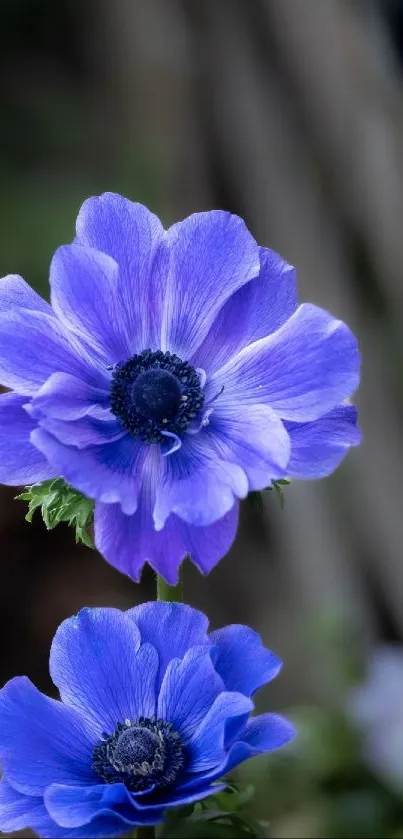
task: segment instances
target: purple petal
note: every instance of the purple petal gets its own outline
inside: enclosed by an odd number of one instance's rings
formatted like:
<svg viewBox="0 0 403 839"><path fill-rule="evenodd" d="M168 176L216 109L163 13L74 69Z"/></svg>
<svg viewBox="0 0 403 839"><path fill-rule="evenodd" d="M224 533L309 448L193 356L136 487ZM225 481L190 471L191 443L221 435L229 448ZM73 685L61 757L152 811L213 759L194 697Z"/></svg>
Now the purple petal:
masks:
<svg viewBox="0 0 403 839"><path fill-rule="evenodd" d="M102 446L123 439L121 438L127 437L127 433L122 427L119 421L113 417L110 421L100 420L88 415L74 421L53 419L46 417L42 417L39 421L39 426L47 431L61 443L67 446L73 446L79 449L85 449L89 447Z"/></svg>
<svg viewBox="0 0 403 839"><path fill-rule="evenodd" d="M140 648L140 635L134 622L122 612L116 609L82 609L78 615L63 622L57 631L52 644L50 659L50 671L52 679L58 688L63 701L84 716L99 737L103 731L113 733L118 722L137 720L140 716L151 717L156 713L155 683L158 666L158 654L151 644L143 644Z"/></svg>
<svg viewBox="0 0 403 839"><path fill-rule="evenodd" d="M33 290L20 275L9 275L0 279L0 313L6 313L15 309L26 309L34 311L41 311L49 315L53 314L50 305Z"/></svg>
<svg viewBox="0 0 403 839"><path fill-rule="evenodd" d="M34 797L28 796L18 792L3 778L0 784L0 831L5 832L18 831L30 827L38 815L44 815L43 797Z"/></svg>
<svg viewBox="0 0 403 839"><path fill-rule="evenodd" d="M54 784L45 791L45 801L47 809L54 820L64 828L79 828L88 824L96 817L112 817L114 823L120 825L120 835L127 834L128 829L132 824L153 825L162 820L163 812L161 805L153 810L151 814L144 809L137 808L135 799L126 788L123 783L108 785L100 783L89 787L82 787Z"/></svg>
<svg viewBox="0 0 403 839"><path fill-rule="evenodd" d="M122 315L118 289L118 265L111 257L92 248L71 245L59 248L52 260L50 275L52 307L63 324L74 331L90 345L94 345L98 353L105 358L106 364L113 364L126 359L132 354L130 337L126 331Z"/></svg>
<svg viewBox="0 0 403 839"><path fill-rule="evenodd" d="M197 436L185 438L181 449L164 459L165 470L157 491L156 501L153 515L156 529L162 530L170 514L174 513L189 524L204 527L212 524L220 519L231 510L238 498L245 498L248 492L248 481L244 471L239 465L218 458L208 434L201 431Z"/></svg>
<svg viewBox="0 0 403 839"><path fill-rule="evenodd" d="M291 440L291 455L287 470L288 475L293 478L313 479L325 477L335 470L351 446L357 446L361 440L361 433L357 425L357 413L355 407L348 405L341 405L314 422L306 423L285 423Z"/></svg>
<svg viewBox="0 0 403 839"><path fill-rule="evenodd" d="M215 668L222 678L228 691L239 691L249 697L261 687L276 677L282 666L281 660L270 651L263 646L261 638L258 633L246 626L240 625L230 625L211 633L210 638L215 647L215 653L213 657Z"/></svg>
<svg viewBox="0 0 403 839"><path fill-rule="evenodd" d="M258 274L260 267L258 247L241 219L224 211L212 211L192 215L168 230L167 239L171 252L171 261L162 330L162 346L184 358L191 357L207 335L221 307L235 291Z"/></svg>
<svg viewBox="0 0 403 839"><path fill-rule="evenodd" d="M100 419L105 417L106 411L112 419L109 409L109 391L107 387L93 387L86 382L66 373L53 373L34 396L31 405L31 412L38 417L44 415L57 419L76 420L90 413Z"/></svg>
<svg viewBox="0 0 403 839"><path fill-rule="evenodd" d="M284 419L295 421L309 421L317 419L350 396L359 383L359 354L355 338L346 325L323 310L310 304L304 304L298 308L294 315L276 332L241 351L238 355L212 377L209 384L207 396L212 395L224 384L226 389L220 399L220 406L224 409L225 403L238 401L240 405L250 403L267 403Z"/></svg>
<svg viewBox="0 0 403 839"><path fill-rule="evenodd" d="M222 406L218 403L210 419L208 433L219 458L238 464L246 473L249 483L249 490L261 490L268 486L271 480L283 477L288 473L288 465L290 453L290 440L286 429L276 413L268 405L243 405L240 411L239 405L226 403Z"/></svg>
<svg viewBox="0 0 403 839"><path fill-rule="evenodd" d="M207 574L229 550L236 536L238 520L238 504L235 504L227 514L217 522L207 527L199 527L188 524L174 515L170 516L162 530L156 532L150 512L140 497L138 509L134 515L124 515L117 504L97 504L95 508L95 542L98 549L108 562L138 583L144 563L148 562L151 567L171 585L178 583L178 574L181 563L188 555L203 574Z"/></svg>
<svg viewBox="0 0 403 839"><path fill-rule="evenodd" d="M162 313L162 304L168 271L169 252L163 240L164 234L163 228L158 218L142 205L134 203L117 194L106 193L98 197L88 199L82 206L77 221L77 234L79 244L91 247L101 251L113 258L119 266L118 293L120 308L120 319L131 339L131 355L150 347L154 349L159 348Z"/></svg>
<svg viewBox="0 0 403 839"><path fill-rule="evenodd" d="M173 658L182 659L189 648L209 643L207 634L208 624L208 619L203 613L185 604L152 601L154 602L143 603L129 610L126 614L132 618L140 632L142 643L149 642L157 649L159 657L159 673L157 681L157 688L158 692L168 664Z"/></svg>
<svg viewBox="0 0 403 839"><path fill-rule="evenodd" d="M43 455L30 441L30 436L36 424L24 409L26 397L11 393L0 394L0 482L7 485L17 486L36 483L56 476L56 472L49 464Z"/></svg>
<svg viewBox="0 0 403 839"><path fill-rule="evenodd" d="M224 684L221 678L216 672L213 665L209 646L192 648L188 650L183 659L172 659L169 663L162 682L158 700L157 714L158 718L169 720L181 736L182 742L186 744L192 736L208 713L217 696L224 690Z"/></svg>
<svg viewBox="0 0 403 839"><path fill-rule="evenodd" d="M226 736L228 724L230 724L234 732L236 731L236 721L238 720L240 728L244 728L246 720L254 706L250 699L240 693L232 692L223 692L218 696L196 731L188 747L190 759L189 770L193 772L205 772L221 764L225 757L226 751Z"/></svg>
<svg viewBox="0 0 403 839"><path fill-rule="evenodd" d="M5 775L13 787L19 791L32 795L39 795L50 784L55 782L81 784L94 783L95 775L91 767L91 756L94 745L94 739L89 733L84 722L74 710L40 693L26 677L15 677L0 691L0 758Z"/></svg>
<svg viewBox="0 0 403 839"><path fill-rule="evenodd" d="M77 489L89 497L108 504L120 504L123 511L130 515L136 510L138 496L142 479L141 471L146 448L143 443L127 435L119 440L101 445L92 445L82 449L63 444L41 427L31 433L31 440L44 455L55 469L56 473Z"/></svg>
<svg viewBox="0 0 403 839"><path fill-rule="evenodd" d="M272 250L260 248L260 272L258 276L243 286L231 296L219 312L208 334L192 360L192 364L203 367L211 373L222 366L240 350L259 339L267 336L279 328L293 313L297 306L297 293L295 269Z"/></svg>
<svg viewBox="0 0 403 839"><path fill-rule="evenodd" d="M108 378L97 360L91 356L72 334L67 335L55 317L47 315L41 311L30 311L23 309L0 314L0 380L2 384L24 394L33 395L53 372L66 372L83 379L96 386L101 386Z"/></svg>

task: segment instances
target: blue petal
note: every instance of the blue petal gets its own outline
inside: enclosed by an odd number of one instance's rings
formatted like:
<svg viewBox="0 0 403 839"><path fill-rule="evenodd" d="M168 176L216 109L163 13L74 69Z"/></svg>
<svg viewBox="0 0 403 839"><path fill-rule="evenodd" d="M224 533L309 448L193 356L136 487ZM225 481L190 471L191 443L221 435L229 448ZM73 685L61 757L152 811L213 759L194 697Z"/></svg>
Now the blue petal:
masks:
<svg viewBox="0 0 403 839"><path fill-rule="evenodd" d="M295 737L296 733L294 726L290 722L280 715L273 713L266 713L255 718L249 721L240 739L231 749L228 757L225 769L225 773L229 772L240 763L248 759L258 755L281 747L289 742Z"/></svg>
<svg viewBox="0 0 403 839"><path fill-rule="evenodd" d="M3 778L0 784L0 830L3 832L18 831L30 827L36 816L40 816L44 814L43 796L37 797L28 796L18 792Z"/></svg>
<svg viewBox="0 0 403 839"><path fill-rule="evenodd" d="M359 382L359 353L356 340L346 325L318 307L304 303L282 327L270 336L251 345L242 351L210 379L207 395L216 393L224 383L225 389L220 399L220 407L224 408L227 401L232 404L237 401L240 407L244 404L263 403L268 404L284 419L301 422L318 419L352 394Z"/></svg>
<svg viewBox="0 0 403 839"><path fill-rule="evenodd" d="M157 650L159 657L159 671L157 681L157 691L159 689L168 664L174 658L181 659L190 648L209 643L207 634L208 624L208 619L203 613L187 605L179 603L151 602L141 604L125 613L132 618L140 632L142 643L151 643Z"/></svg>
<svg viewBox="0 0 403 839"><path fill-rule="evenodd" d="M50 305L33 290L24 280L20 275L9 275L0 279L0 313L7 312L16 309L26 309L34 311L41 311L46 313L52 315L52 311Z"/></svg>
<svg viewBox="0 0 403 839"><path fill-rule="evenodd" d="M174 513L188 523L201 527L205 527L217 521L230 511L238 498L245 498L248 492L248 482L245 472L239 465L219 458L209 435L201 431L197 436L184 438L182 448L164 460L165 472L158 487L154 513L155 529L161 530L170 514Z"/></svg>
<svg viewBox="0 0 403 839"><path fill-rule="evenodd" d="M117 290L120 308L120 318L131 341L131 355L149 347L156 349L160 347L160 338L163 301L169 265L169 253L164 241L164 232L160 220L145 207L112 193L105 193L99 197L91 198L82 205L77 221L77 236L80 244L95 248L107 254L115 260L119 267Z"/></svg>
<svg viewBox="0 0 403 839"><path fill-rule="evenodd" d="M229 512L218 521L208 527L199 527L188 524L174 515L170 516L162 530L156 532L150 512L141 495L136 513L131 516L125 515L117 504L95 504L95 542L98 549L109 563L135 581L139 581L144 563L148 562L154 570L170 584L175 585L178 581L179 568L184 558L188 555L203 574L207 574L228 551L234 541L237 529L239 504L235 504Z"/></svg>
<svg viewBox="0 0 403 839"><path fill-rule="evenodd" d="M228 727L230 727L232 739L243 729L250 713L254 706L250 699L240 693L232 692L224 692L219 695L194 734L188 746L189 762L188 771L193 772L204 772L220 765L225 758L227 750Z"/></svg>
<svg viewBox="0 0 403 839"><path fill-rule="evenodd" d="M281 420L268 405L243 405L241 411L238 404L230 405L227 401L223 407L218 404L211 417L208 430L206 430L219 457L242 467L248 478L249 490L261 490L268 486L272 480L284 477L288 474L288 465L290 453L290 441L289 436Z"/></svg>
<svg viewBox="0 0 403 839"><path fill-rule="evenodd" d="M4 772L11 785L20 791L32 795L40 795L49 784L56 782L80 784L94 783L95 775L91 767L91 756L95 740L83 720L74 710L41 694L26 677L15 677L0 691L0 757Z"/></svg>
<svg viewBox="0 0 403 839"><path fill-rule="evenodd" d="M88 415L73 421L60 419L55 419L44 416L38 420L39 427L49 433L61 443L66 446L72 446L79 450L110 444L127 438L127 434L119 421L112 414L110 420L107 419L107 411L105 418L101 419ZM128 444L132 450L132 439L130 438Z"/></svg>
<svg viewBox="0 0 403 839"><path fill-rule="evenodd" d="M241 349L277 330L293 313L297 306L297 293L295 269L273 251L260 247L260 274L232 295L219 312L207 336L191 361L193 365L203 367L210 373L222 366Z"/></svg>
<svg viewBox="0 0 403 839"><path fill-rule="evenodd" d="M92 248L71 245L59 248L52 260L50 275L52 307L62 323L75 332L87 343L94 346L99 354L105 358L106 364L113 364L126 359L132 355L131 341L123 320L118 292L118 265L112 258Z"/></svg>
<svg viewBox="0 0 403 839"><path fill-rule="evenodd" d="M205 338L222 306L234 292L258 274L260 267L258 247L241 219L224 211L212 211L192 215L168 230L167 239L171 252L171 262L162 329L162 347L176 353L183 358L191 357Z"/></svg>
<svg viewBox="0 0 403 839"><path fill-rule="evenodd" d="M95 387L69 374L56 372L52 374L34 396L31 405L31 410L35 416L45 415L57 419L76 420L90 413L100 418L104 417L106 411L109 407L109 388Z"/></svg>
<svg viewBox="0 0 403 839"><path fill-rule="evenodd" d="M142 479L142 465L146 450L144 444L130 435L102 445L92 445L82 449L63 444L43 428L37 428L31 435L31 441L43 453L58 475L62 476L66 481L89 497L108 504L120 504L123 511L130 515L136 510L138 495Z"/></svg>
<svg viewBox="0 0 403 839"><path fill-rule="evenodd" d="M0 394L0 483L17 486L36 483L53 477L57 474L48 463L42 453L30 443L30 435L36 424L28 415L24 408L26 397L11 393Z"/></svg>
<svg viewBox="0 0 403 839"><path fill-rule="evenodd" d="M118 723L124 723L126 719L135 720L141 716L150 717L155 714L156 702L155 684L158 667L158 653L149 643L139 646L140 640L139 633L132 619L116 609L82 609L78 615L63 622L57 631L52 644L50 659L50 672L64 702L75 709L86 718L99 736L104 731L112 733Z"/></svg>
<svg viewBox="0 0 403 839"><path fill-rule="evenodd" d="M85 787L81 787L53 784L45 792L45 804L50 815L61 827L70 828L85 826L97 816L109 816L121 818L121 834L127 831L129 825L154 825L163 819L163 809L161 805L148 813L146 808L137 808L135 799L122 783L112 784L113 785L101 784Z"/></svg>
<svg viewBox="0 0 403 839"><path fill-rule="evenodd" d="M325 477L335 470L351 446L357 446L361 440L361 433L357 425L357 410L351 405L340 405L324 416L317 420L309 423L285 423L291 440L291 455L287 471L289 476L293 478L313 479Z"/></svg>
<svg viewBox="0 0 403 839"><path fill-rule="evenodd" d="M196 647L188 650L183 659L172 659L168 665L162 683L158 701L158 717L169 720L181 736L182 742L186 743L192 736L210 709L215 699L224 688L223 680L216 672L211 660L210 647Z"/></svg>
<svg viewBox="0 0 403 839"><path fill-rule="evenodd" d="M96 386L102 385L108 378L99 360L84 347L72 333L68 334L56 318L41 311L29 311L25 309L16 309L0 313L0 380L2 384L24 394L33 395L49 376L55 372L66 372L81 378Z"/></svg>
<svg viewBox="0 0 403 839"><path fill-rule="evenodd" d="M213 658L216 670L222 678L228 691L236 691L250 696L261 687L276 677L282 666L281 660L270 651L263 646L262 641L258 633L246 626L240 625L230 625L211 633L210 638L215 647Z"/></svg>

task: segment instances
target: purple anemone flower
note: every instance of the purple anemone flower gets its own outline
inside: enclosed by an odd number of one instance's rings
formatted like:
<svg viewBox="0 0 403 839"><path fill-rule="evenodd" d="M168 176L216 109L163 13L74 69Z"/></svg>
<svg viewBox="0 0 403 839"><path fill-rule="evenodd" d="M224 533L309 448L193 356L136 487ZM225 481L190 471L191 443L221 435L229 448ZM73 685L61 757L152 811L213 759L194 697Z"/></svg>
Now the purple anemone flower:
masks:
<svg viewBox="0 0 403 839"><path fill-rule="evenodd" d="M0 382L14 391L0 396L0 481L12 485L29 484L58 476L95 501L95 543L109 563L137 580L146 561L171 584L176 582L180 563L188 553L201 571L207 573L229 549L237 529L239 499L282 478L320 478L332 472L349 448L359 442L355 409L345 402L359 384L359 354L354 336L344 323L312 304L297 305L295 270L273 251L258 246L240 218L220 210L195 214L165 231L158 218L142 206L113 193L86 200L78 216L76 242L57 251L50 266L51 306L43 300L17 275L0 280Z"/></svg>
<svg viewBox="0 0 403 839"><path fill-rule="evenodd" d="M50 674L60 693L61 702L43 696L25 676L12 679L0 692L0 757L4 774L0 786L0 830L9 832L30 826L42 837L78 839L124 835L134 826L161 823L165 810L194 802L224 788L216 783L242 761L285 745L295 734L292 724L274 712L251 717L254 692L277 676L282 662L262 645L259 635L244 625L231 625L209 634L207 617L186 605L154 602L137 606L125 613L113 608L83 609L77 616L63 622L55 635L50 656Z"/></svg>

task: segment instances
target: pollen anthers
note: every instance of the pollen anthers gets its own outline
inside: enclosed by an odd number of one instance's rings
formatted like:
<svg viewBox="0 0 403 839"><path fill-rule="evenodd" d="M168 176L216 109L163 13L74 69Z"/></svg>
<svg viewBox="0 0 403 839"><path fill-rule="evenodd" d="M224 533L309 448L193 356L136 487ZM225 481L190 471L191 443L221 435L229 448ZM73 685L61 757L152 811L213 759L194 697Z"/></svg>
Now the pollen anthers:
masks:
<svg viewBox="0 0 403 839"><path fill-rule="evenodd" d="M149 444L166 442L166 435L181 437L190 423L195 419L203 407L204 399L200 378L195 368L172 353L148 349L115 367L113 371L110 398L111 411L119 418L126 429Z"/></svg>
<svg viewBox="0 0 403 839"><path fill-rule="evenodd" d="M103 738L94 749L92 756L92 767L106 783L124 783L131 792L145 791L150 788L167 786L175 781L185 762L184 754L179 735L170 723L154 718L141 718L134 723L127 719L124 723L118 723L112 736L104 732Z"/></svg>

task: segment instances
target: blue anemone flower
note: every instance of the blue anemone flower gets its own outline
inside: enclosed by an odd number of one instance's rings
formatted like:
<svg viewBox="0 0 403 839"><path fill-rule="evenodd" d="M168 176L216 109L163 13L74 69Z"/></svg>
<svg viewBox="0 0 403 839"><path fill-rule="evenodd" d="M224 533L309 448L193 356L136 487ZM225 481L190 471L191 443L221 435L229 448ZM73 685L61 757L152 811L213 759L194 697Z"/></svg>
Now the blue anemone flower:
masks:
<svg viewBox="0 0 403 839"><path fill-rule="evenodd" d="M25 676L12 679L0 692L0 757L4 774L0 787L0 830L9 831L30 827L43 837L106 837L127 833L133 825L154 825L162 820L166 809L197 801L222 788L216 782L245 759L282 746L294 736L293 725L273 712L250 718L253 705L251 694L278 674L282 662L262 645L259 635L244 625L231 625L207 635L208 622L204 614L185 605L151 602L125 612L111 608L86 609L61 624L53 641L50 658L50 674L60 693L61 702L43 696Z"/></svg>
<svg viewBox="0 0 403 839"><path fill-rule="evenodd" d="M320 478L332 472L349 448L359 442L355 408L345 402L359 384L359 356L356 340L346 325L312 304L297 305L295 270L273 251L258 246L240 218L220 210L195 214L165 231L158 218L142 206L112 193L85 202L78 216L76 241L57 250L50 269L51 306L34 293L18 275L0 280L0 382L15 392L0 395L0 481L11 485L30 484L58 476L95 501L95 544L110 563L137 580L146 561L171 584L176 582L181 561L188 553L201 571L207 573L229 549L236 533L239 502L251 490L260 490L281 478Z"/></svg>

